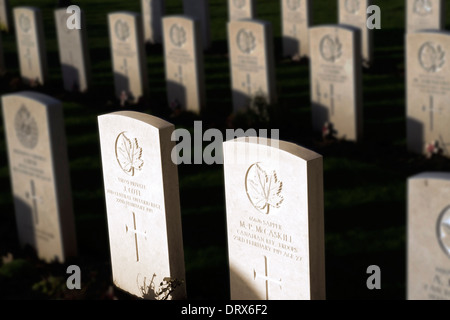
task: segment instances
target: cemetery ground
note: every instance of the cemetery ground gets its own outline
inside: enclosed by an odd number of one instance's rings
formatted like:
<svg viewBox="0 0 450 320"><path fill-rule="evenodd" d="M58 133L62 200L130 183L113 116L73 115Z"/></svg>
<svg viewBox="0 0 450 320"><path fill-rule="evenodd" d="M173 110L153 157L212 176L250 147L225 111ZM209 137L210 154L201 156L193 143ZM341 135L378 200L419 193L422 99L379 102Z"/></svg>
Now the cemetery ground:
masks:
<svg viewBox="0 0 450 320"><path fill-rule="evenodd" d="M203 120L203 129L252 128L280 129L280 138L309 148L324 156L324 174L326 281L327 299L404 299L406 291L406 178L424 171L450 171L450 161L439 156L427 157L410 154L406 150L404 22L404 0L374 1L382 10L382 30L375 30L375 64L363 73L364 109L364 134L362 143L325 140L320 136L312 134L308 61L295 62L281 56L281 36L280 9L278 1L258 1L258 18L271 22L274 27L278 104L266 107L271 117L264 119L251 113L230 117L231 107L230 71L226 30L227 6L224 0L210 0L212 46L205 54L207 108L202 116L173 112L167 100L162 46L157 45L147 48L147 61L150 96L150 103L126 108L149 113L192 131L194 120ZM12 262L0 261L0 298L87 299L133 298L117 289L111 290L112 281L97 120L98 115L123 109L115 99L106 13L122 10L140 11L140 1L116 1L82 0L74 2L86 12L88 41L92 66L93 86L89 93L82 95L67 93L63 91L53 16L55 0L33 0L32 5L40 7L43 11L50 79L50 84L37 90L63 101L70 164L78 249L78 256L64 264L47 264L38 260L29 248L19 248L16 228L5 141L3 119L1 123L0 150L0 256L13 255ZM219 165L179 165L179 173L182 220L186 267L186 286L189 299L229 299L229 282L227 252L223 167ZM0 95L29 89L20 84L15 36L13 32L2 36L8 73L0 78ZM337 23L336 0L315 1L313 25ZM66 269L71 263L81 267L82 290L69 291L66 287ZM366 270L371 264L381 267L381 290L368 290ZM182 13L182 1L167 0L167 14ZM12 7L31 4L29 0L11 0Z"/></svg>

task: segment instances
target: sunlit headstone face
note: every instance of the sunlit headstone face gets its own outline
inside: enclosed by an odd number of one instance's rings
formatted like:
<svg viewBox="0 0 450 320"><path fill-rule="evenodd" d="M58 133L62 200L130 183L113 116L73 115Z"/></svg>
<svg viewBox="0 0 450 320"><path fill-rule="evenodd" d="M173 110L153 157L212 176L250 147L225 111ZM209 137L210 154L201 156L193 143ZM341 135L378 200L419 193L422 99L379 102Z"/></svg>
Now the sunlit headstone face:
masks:
<svg viewBox="0 0 450 320"><path fill-rule="evenodd" d="M445 29L445 0L407 0L406 3L407 12L406 27L408 33L419 31L428 30L441 30Z"/></svg>
<svg viewBox="0 0 450 320"><path fill-rule="evenodd" d="M450 189L450 175L445 172L424 172L409 178L407 183L408 187L407 240L407 298L411 300L450 300L449 280L450 270L450 202L448 196Z"/></svg>
<svg viewBox="0 0 450 320"><path fill-rule="evenodd" d="M144 299L185 299L184 274L184 258L182 244L182 237L177 168L171 160L171 151L176 145L170 140L174 126L163 120L146 114L134 112L119 112L100 116L98 120L99 124L100 141L111 256L111 261L114 284L129 293ZM173 293L165 290L171 281L182 283Z"/></svg>
<svg viewBox="0 0 450 320"><path fill-rule="evenodd" d="M4 119L11 180L19 241L23 245L29 245L35 249L38 257L48 262L64 262L67 258L76 254L76 246L69 169L62 106L61 102L46 95L34 92L20 92L14 94L4 95L2 99L3 117Z"/></svg>
<svg viewBox="0 0 450 320"><path fill-rule="evenodd" d="M311 56L310 88L312 107L312 120L314 131L328 137L344 139L350 141L357 141L362 139L363 130L362 111L362 77L360 33L356 28L347 26L337 25L333 26L315 27L310 28Z"/></svg>

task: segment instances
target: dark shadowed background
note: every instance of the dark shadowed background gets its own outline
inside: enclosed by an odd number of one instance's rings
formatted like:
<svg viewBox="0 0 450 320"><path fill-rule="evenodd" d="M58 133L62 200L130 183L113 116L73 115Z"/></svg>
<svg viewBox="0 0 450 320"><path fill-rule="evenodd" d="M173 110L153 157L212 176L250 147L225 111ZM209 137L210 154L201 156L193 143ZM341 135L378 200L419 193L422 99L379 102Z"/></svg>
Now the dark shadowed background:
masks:
<svg viewBox="0 0 450 320"><path fill-rule="evenodd" d="M159 44L148 48L147 58L151 103L133 109L165 118L177 126L193 130L193 120L203 120L203 129L213 128L226 129L232 125L279 128L281 138L314 150L324 156L326 268L327 299L405 299L406 257L406 177L425 171L450 171L450 161L439 157L429 159L406 152L404 39L405 0L373 1L382 8L382 30L375 30L375 62L370 70L364 70L363 84L364 98L364 139L359 144L336 141L323 141L321 137L312 134L308 61L294 62L281 56L281 13L279 1L257 1L258 18L272 22L274 32L278 104L270 107L270 121L262 123L250 118L230 120L231 94L226 28L228 14L225 0L210 0L212 47L205 54L207 109L200 118L186 114L172 115L167 102L162 48ZM63 101L69 153L79 256L63 265L42 263L29 248L21 248L18 244L2 118L0 133L0 256L13 255L13 262L0 265L0 298L88 299L133 298L111 287L112 283L97 121L97 115L121 110L113 94L113 78L107 26L107 13L119 10L140 11L140 0L120 1L81 0L72 2L85 10L93 77L93 88L88 95L76 95L63 92L53 13L57 0L10 0L11 6L31 5L40 7L43 12L51 84L38 90ZM179 173L188 298L228 300L229 294L223 167L219 165L180 165ZM0 95L27 89L20 84L15 36L13 32L2 36L8 72L0 81ZM314 25L337 23L337 0L319 0L314 3ZM71 292L66 289L66 269L69 264L78 264L82 272L82 291ZM382 273L382 290L371 291L366 288L366 268L371 265L379 265ZM167 14L182 14L182 0L167 0Z"/></svg>

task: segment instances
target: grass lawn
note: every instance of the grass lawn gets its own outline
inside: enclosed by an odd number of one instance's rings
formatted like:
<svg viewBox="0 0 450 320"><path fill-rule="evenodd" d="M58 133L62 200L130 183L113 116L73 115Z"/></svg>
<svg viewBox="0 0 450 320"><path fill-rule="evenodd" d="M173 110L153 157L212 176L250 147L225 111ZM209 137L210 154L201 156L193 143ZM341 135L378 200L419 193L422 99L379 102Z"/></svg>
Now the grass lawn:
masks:
<svg viewBox="0 0 450 320"><path fill-rule="evenodd" d="M340 141L326 142L311 133L308 62L293 62L281 56L281 29L279 1L258 0L258 17L272 23L275 37L277 91L280 98L270 122L270 127L280 129L281 138L314 150L324 156L326 263L327 299L405 299L405 268L406 178L423 171L446 171L450 169L450 161L437 157L430 160L406 152L404 38L405 0L373 1L382 9L382 30L375 30L375 62L371 70L364 70L364 142L357 144ZM79 256L71 262L82 267L83 292L72 293L65 290L65 266L43 263L34 258L31 251L18 245L2 118L0 127L0 256L11 252L15 258L13 263L0 265L0 298L54 298L99 299L108 298L108 289L112 282L97 121L97 115L119 110L113 95L113 78L107 26L107 13L120 10L140 11L139 0L126 1L74 0L86 12L93 81L93 88L89 94L82 96L65 93L62 88L53 13L56 0L11 0L11 7L31 4L43 10L50 77L50 84L41 91L63 101L67 132ZM229 299L223 166L181 165L179 169L180 188L188 297L192 299ZM204 131L209 127L225 128L231 105L231 94L226 32L227 8L225 0L210 0L212 47L205 55L207 109L202 118ZM167 105L162 47L157 45L148 49L147 56L151 104L137 110L160 116L180 126L192 128L194 118L170 116ZM19 74L15 36L11 33L2 36L8 72L0 81L0 95L27 89L16 83ZM315 0L314 25L337 23L336 0ZM366 268L371 265L379 265L382 272L382 290L371 291L366 288ZM166 0L168 14L182 13L182 0ZM114 294L123 299L131 298L116 289Z"/></svg>

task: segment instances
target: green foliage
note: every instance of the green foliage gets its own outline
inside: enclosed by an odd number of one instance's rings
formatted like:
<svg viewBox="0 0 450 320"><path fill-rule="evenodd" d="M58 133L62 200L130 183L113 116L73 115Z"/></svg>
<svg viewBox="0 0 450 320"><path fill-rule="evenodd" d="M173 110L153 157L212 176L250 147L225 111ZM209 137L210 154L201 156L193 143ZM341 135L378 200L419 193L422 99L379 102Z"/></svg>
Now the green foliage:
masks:
<svg viewBox="0 0 450 320"><path fill-rule="evenodd" d="M24 275L32 271L33 266L27 261L23 259L17 259L5 264L3 264L0 268L0 277L10 278L19 277Z"/></svg>
<svg viewBox="0 0 450 320"><path fill-rule="evenodd" d="M244 129L253 128L255 129L268 128L271 126L273 117L274 110L276 110L276 106L269 104L265 95L260 92L255 94L249 102L249 105L236 113L233 118L233 122L232 123L234 128L240 128Z"/></svg>
<svg viewBox="0 0 450 320"><path fill-rule="evenodd" d="M36 283L32 286L32 290L36 291L54 299L63 297L65 289L67 289L65 279L61 277L49 276Z"/></svg>
<svg viewBox="0 0 450 320"><path fill-rule="evenodd" d="M168 300L173 292L179 287L183 285L184 281L167 277L166 276L160 284L158 289L155 294L156 294L157 300Z"/></svg>

